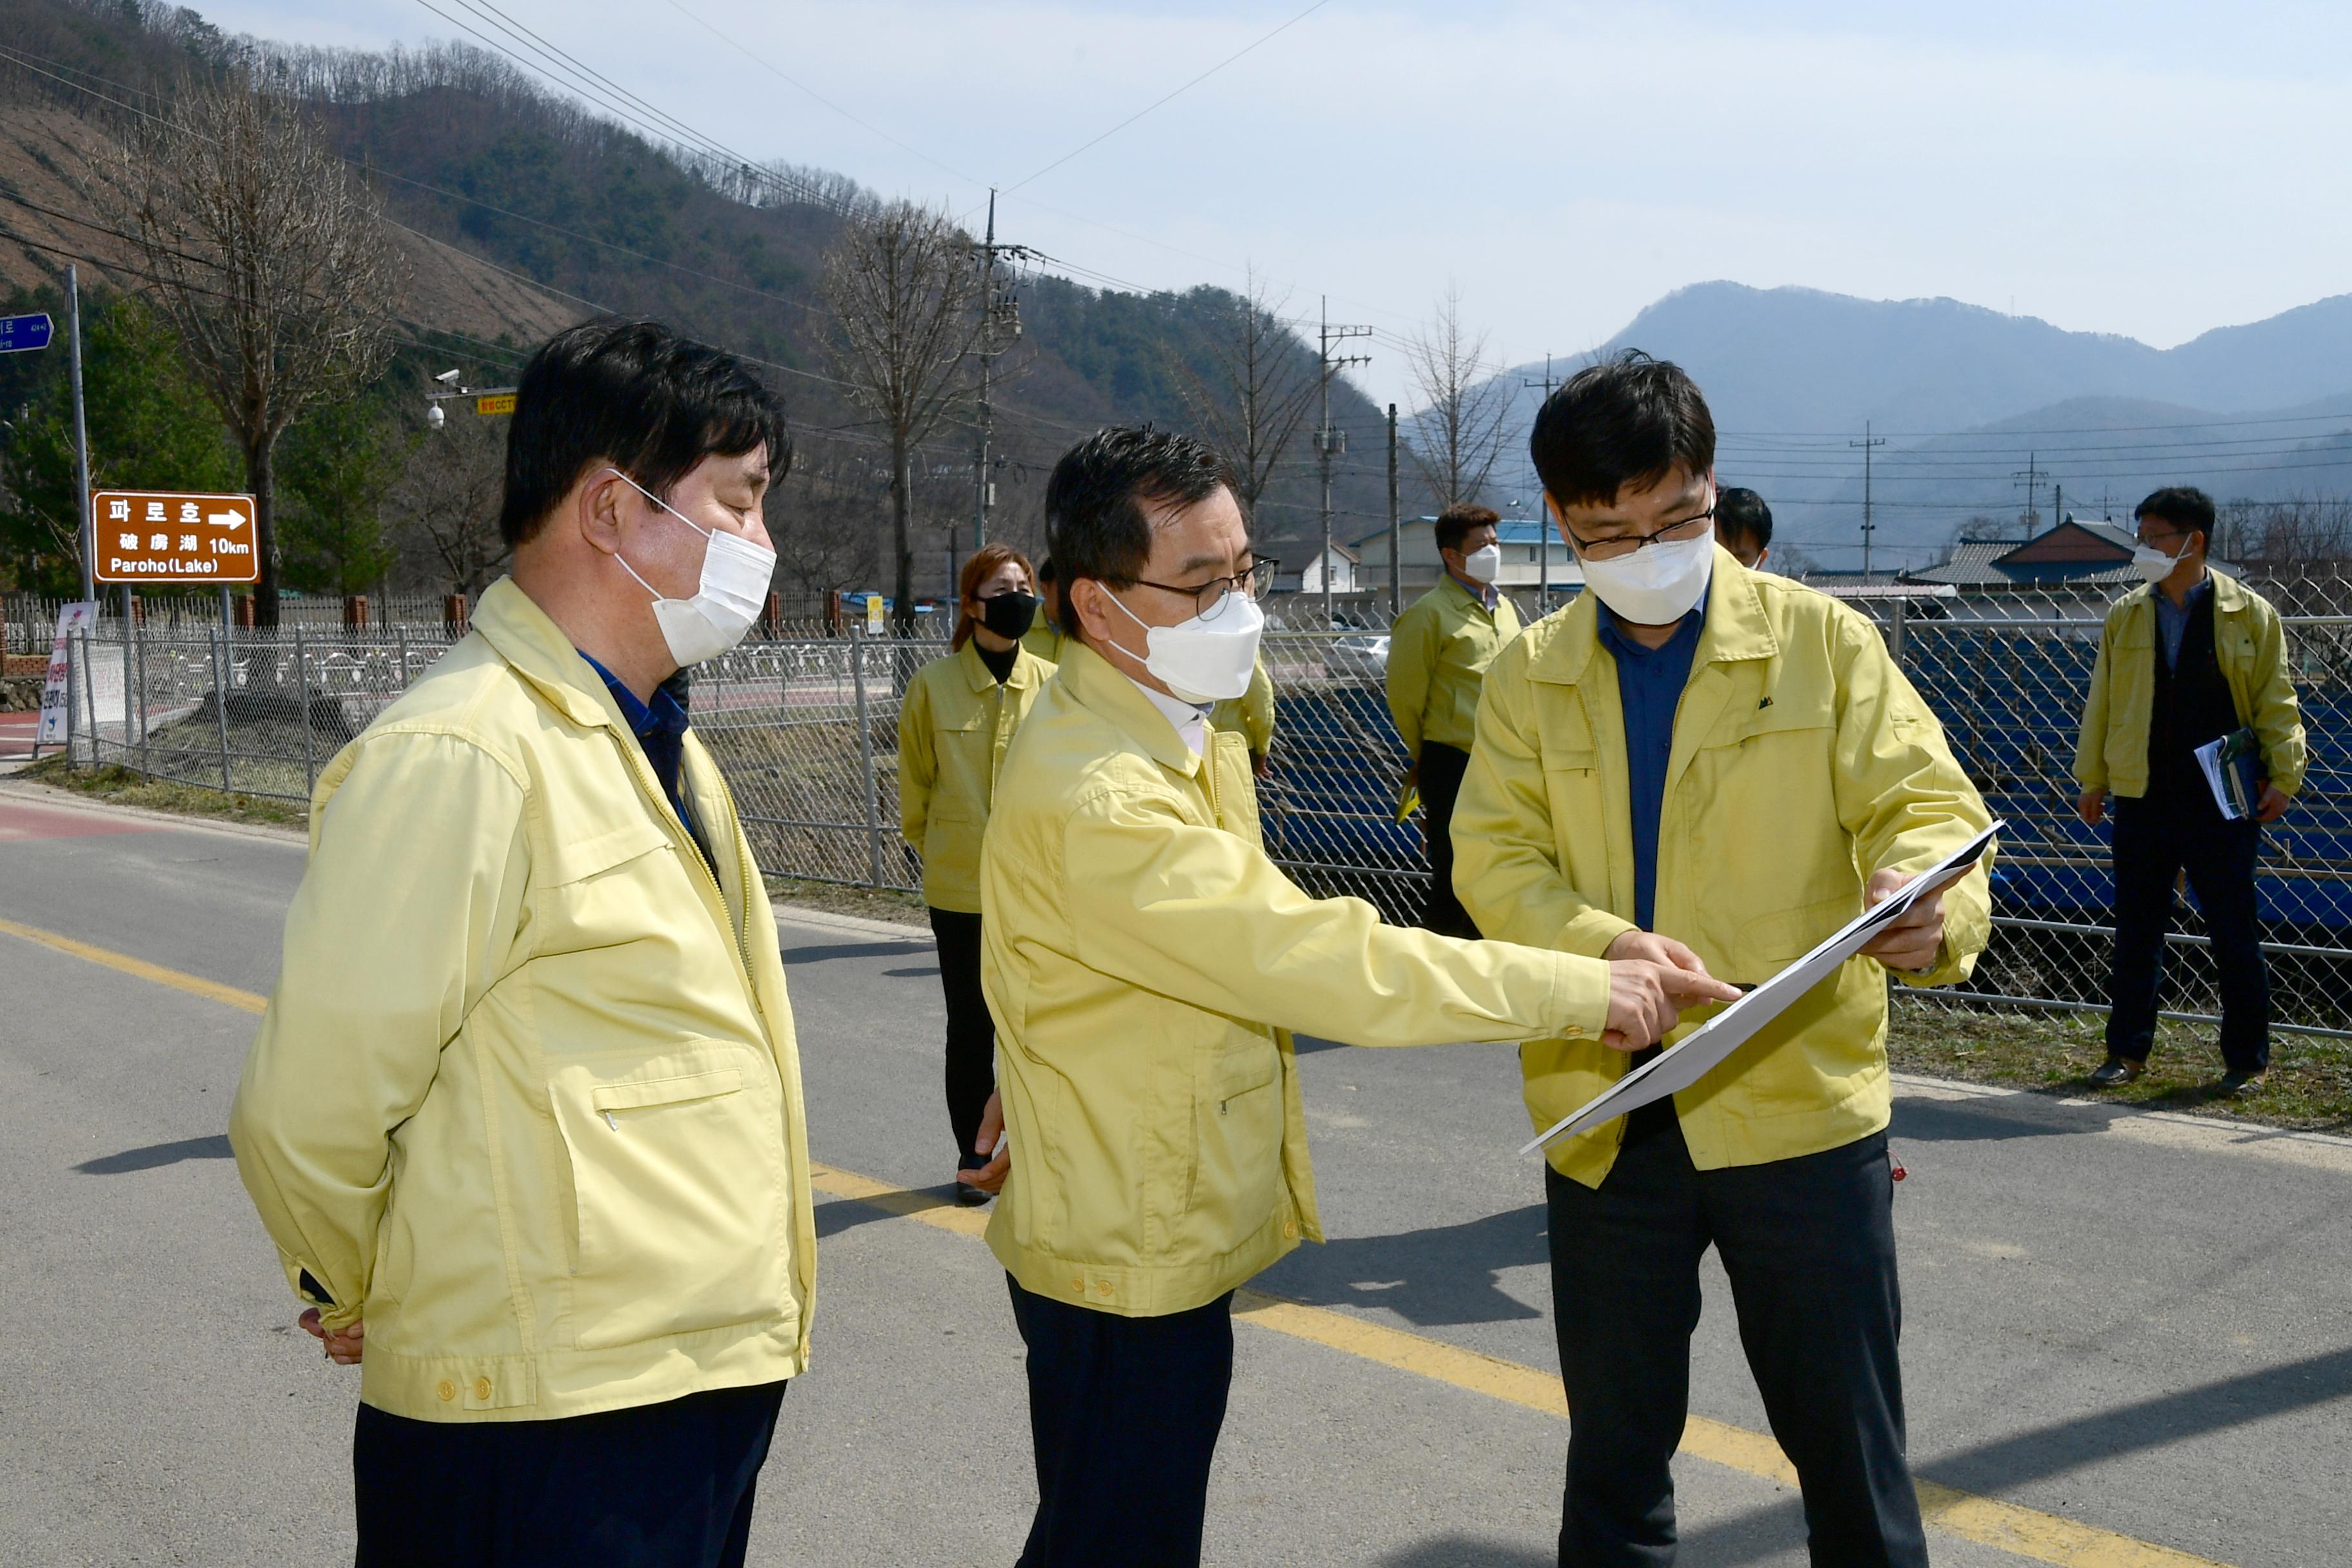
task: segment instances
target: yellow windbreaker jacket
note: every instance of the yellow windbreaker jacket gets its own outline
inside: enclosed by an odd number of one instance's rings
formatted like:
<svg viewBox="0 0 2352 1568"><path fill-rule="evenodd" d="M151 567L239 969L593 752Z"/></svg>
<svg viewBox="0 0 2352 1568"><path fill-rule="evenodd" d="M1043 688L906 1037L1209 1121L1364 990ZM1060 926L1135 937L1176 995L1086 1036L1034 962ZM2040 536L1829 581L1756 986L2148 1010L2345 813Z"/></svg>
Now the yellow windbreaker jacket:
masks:
<svg viewBox="0 0 2352 1568"><path fill-rule="evenodd" d="M922 667L908 682L899 719L898 784L902 833L923 858L923 897L933 908L966 913L980 912L979 868L981 842L1006 747L1055 666L1021 648L1008 680L1000 686L982 660L974 643Z"/></svg>
<svg viewBox="0 0 2352 1568"><path fill-rule="evenodd" d="M2153 585L2143 585L2124 595L2108 610L2084 707L2074 775L2085 789L2106 788L2118 795L2137 798L2147 794L2157 634ZM2292 677L2292 660L2281 619L2271 604L2231 576L2209 567L2213 600L2216 659L2242 724L2252 726L2260 741L2266 777L2287 797L2297 794L2306 766L2306 743Z"/></svg>
<svg viewBox="0 0 2352 1568"><path fill-rule="evenodd" d="M310 863L287 920L281 974L244 1068L229 1129L241 1176L298 1291L307 1273L331 1328L365 1316L362 1401L400 1416L457 1422L562 1417L796 1376L806 1362L815 1253L799 1066L774 920L724 781L689 731L683 777L719 866L715 879L601 681L552 622L509 580L484 594L470 634L334 760L314 795Z"/></svg>
<svg viewBox="0 0 2352 1568"><path fill-rule="evenodd" d="M1473 746L1481 684L1496 657L1523 629L1517 607L1507 595L1501 595L1491 615L1476 596L1449 574L1402 613L1391 626L1386 671L1387 700L1392 718L1408 753L1417 758L1425 741L1467 751Z"/></svg>
<svg viewBox="0 0 2352 1568"><path fill-rule="evenodd" d="M1209 721L1220 730L1241 732L1250 752L1260 756L1269 752L1276 724L1275 695L1268 673L1262 657L1255 663L1247 689L1241 698L1219 701L1212 710Z"/></svg>
<svg viewBox="0 0 2352 1568"><path fill-rule="evenodd" d="M1750 573L1718 547L1704 627L1674 727L1655 868L1654 930L1690 944L1719 980L1763 982L1861 911L1867 874L1881 868L1923 870L1979 833L1990 819L1929 710L1895 665L1874 626L1834 599L1777 576ZM1454 819L1456 894L1487 936L1596 955L1633 925L1634 879L1624 727L1613 659L1597 637L1597 599L1589 592L1528 630L1488 671L1471 760ZM1874 959L1854 958L1675 1102L1693 1162L1701 1170L1757 1163L1832 1149L1885 1127L1892 1102L1885 1056L1886 972ZM1534 1125L1549 1128L1622 1075L1629 1058L1586 1038L1523 1045L1524 1094ZM1945 893L1945 945L1935 967L1908 983L1948 984L1967 977L1990 932L1989 875L1981 867ZM1622 1117L1549 1151L1562 1175L1598 1186L1622 1142ZM1696 1008L1671 1040L1713 1013Z"/></svg>
<svg viewBox="0 0 2352 1568"><path fill-rule="evenodd" d="M1601 1032L1607 1014L1607 966L1587 959L1389 926L1362 900L1308 899L1264 854L1243 738L1212 730L1208 762L1194 756L1138 686L1083 644L1074 643L1012 745L982 847L983 985L998 1026L998 1079L1012 1149L1011 1173L986 1234L998 1259L1030 1292L1125 1316L1162 1316L1212 1302L1319 1230L1290 1029L1362 1045L1406 1045Z"/></svg>
<svg viewBox="0 0 2352 1568"><path fill-rule="evenodd" d="M1070 641L1068 636L1048 621L1041 611L1021 640L1024 649L1049 664L1058 663Z"/></svg>

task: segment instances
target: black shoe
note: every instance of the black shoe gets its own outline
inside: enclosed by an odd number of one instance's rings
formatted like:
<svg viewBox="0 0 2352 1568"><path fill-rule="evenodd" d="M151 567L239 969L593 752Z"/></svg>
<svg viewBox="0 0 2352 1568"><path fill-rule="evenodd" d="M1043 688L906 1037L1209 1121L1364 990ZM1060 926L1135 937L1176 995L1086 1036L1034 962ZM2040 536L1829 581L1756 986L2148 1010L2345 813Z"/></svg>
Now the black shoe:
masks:
<svg viewBox="0 0 2352 1568"><path fill-rule="evenodd" d="M2128 1084L2137 1079L2145 1071L2145 1064L2117 1056L2110 1056L2102 1067L2089 1075L2089 1083L2097 1088L2113 1088Z"/></svg>
<svg viewBox="0 0 2352 1568"><path fill-rule="evenodd" d="M2220 1081L2219 1091L2225 1096L2235 1097L2257 1092L2263 1087L2264 1077L2263 1068L2248 1071L2232 1070L2226 1073Z"/></svg>
<svg viewBox="0 0 2352 1568"><path fill-rule="evenodd" d="M962 1207L979 1206L988 1202L992 1194L973 1184L959 1181L956 1184L956 1203Z"/></svg>

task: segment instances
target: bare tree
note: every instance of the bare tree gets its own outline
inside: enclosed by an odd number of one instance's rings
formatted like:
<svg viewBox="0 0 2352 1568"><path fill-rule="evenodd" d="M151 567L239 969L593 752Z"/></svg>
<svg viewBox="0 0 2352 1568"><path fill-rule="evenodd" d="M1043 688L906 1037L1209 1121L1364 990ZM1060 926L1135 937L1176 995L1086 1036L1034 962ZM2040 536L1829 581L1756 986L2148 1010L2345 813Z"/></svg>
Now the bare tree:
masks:
<svg viewBox="0 0 2352 1568"><path fill-rule="evenodd" d="M1406 352L1408 370L1422 406L1414 416L1411 449L1416 465L1442 507L1475 499L1485 488L1501 450L1513 399L1496 367L1487 361L1487 336L1469 332L1461 323L1458 289L1450 285L1430 322L1411 338Z"/></svg>
<svg viewBox="0 0 2352 1568"><path fill-rule="evenodd" d="M1315 359L1278 316L1286 297L1276 297L1252 268L1243 295L1231 296L1213 349L1213 369L1205 378L1184 360L1175 363L1182 396L1192 420L1234 466L1244 508L1253 514L1284 455L1315 405L1318 385Z"/></svg>
<svg viewBox="0 0 2352 1568"><path fill-rule="evenodd" d="M913 632L913 468L919 446L960 406L970 389L973 351L986 317L979 308L983 282L971 241L946 214L902 201L851 219L824 259L821 291L837 319L834 359L851 401L875 416L889 455L895 554L895 626L901 637Z"/></svg>
<svg viewBox="0 0 2352 1568"><path fill-rule="evenodd" d="M256 619L276 625L280 571L273 461L278 437L304 409L344 397L379 374L391 353L388 333L404 277L374 195L355 179L289 99L256 89L240 75L223 82L189 84L163 116L141 121L129 133L111 174L161 309L181 339L196 381L217 409L244 458L247 486L255 495L260 563Z"/></svg>
<svg viewBox="0 0 2352 1568"><path fill-rule="evenodd" d="M835 442L803 440L787 480L770 490L765 523L779 557L780 574L806 599L821 601L832 592L870 587L879 568L878 527L890 501L890 472L880 454L870 447L856 451Z"/></svg>
<svg viewBox="0 0 2352 1568"><path fill-rule="evenodd" d="M497 526L504 485L505 419L460 416L444 430L430 433L414 448L404 469L385 498L384 511L407 574L439 584L446 592L477 596L510 553Z"/></svg>

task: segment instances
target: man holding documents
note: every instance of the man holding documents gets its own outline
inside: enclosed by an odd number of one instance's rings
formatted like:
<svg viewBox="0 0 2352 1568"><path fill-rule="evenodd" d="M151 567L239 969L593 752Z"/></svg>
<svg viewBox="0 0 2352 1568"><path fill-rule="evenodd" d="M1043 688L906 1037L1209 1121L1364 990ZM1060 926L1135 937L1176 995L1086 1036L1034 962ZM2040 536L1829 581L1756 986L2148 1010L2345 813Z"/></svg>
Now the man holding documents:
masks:
<svg viewBox="0 0 2352 1568"><path fill-rule="evenodd" d="M1671 1028L1678 1004L1735 997L1728 986L1646 952L1617 962L1389 926L1362 900L1309 899L1263 853L1246 742L1204 721L1207 708L1246 690L1265 616L1255 601L1272 563L1255 555L1223 462L1197 440L1146 428L1102 430L1061 458L1045 501L1070 643L1003 761L982 855L983 984L998 1026L1000 1104L982 1130L1009 1135L990 1166L963 1179L1004 1189L987 1237L1004 1268L1024 1344L1040 1500L1024 1566L1196 1564L1210 1469L1232 1374L1234 1289L1306 1239L1321 1239L1290 1029L1370 1046L1616 1035L1639 1047Z"/></svg>
<svg viewBox="0 0 2352 1568"><path fill-rule="evenodd" d="M2258 1089L2268 1063L2269 994L2253 888L2260 826L2282 817L2305 773L2305 745L2281 618L2268 602L2206 563L2215 505L2202 490L2184 487L2158 489L2138 507L2136 563L2148 584L2126 594L2108 611L2085 704L2075 766L2081 819L2095 826L2113 791L2116 942L2105 1063L2091 1076L2100 1088L2129 1083L2143 1072L2154 1040L2165 939L2179 875L2185 870L2211 941L2221 996L2222 1091L2232 1095ZM2252 800L2225 806L2227 752L2242 752L2251 760ZM2218 742L2211 774L2196 753Z"/></svg>
<svg viewBox="0 0 2352 1568"><path fill-rule="evenodd" d="M1612 959L1645 955L1755 986L1982 833L1990 819L1934 721L1867 621L1828 596L1745 567L1715 542L1714 426L1699 391L1677 367L1633 352L1580 373L1544 405L1529 441L1554 519L1582 567L1588 591L1505 650L1488 673L1454 827L1457 893L1486 937ZM1675 1535L1669 1464L1685 1426L1701 1257L1718 1247L1771 1428L1799 1471L1816 1565L1925 1564L1921 1521L1907 1470L1897 1346L1900 1311L1891 1211L1885 973L1924 985L1965 978L1990 929L1983 867L1882 926L1866 945L1687 1089L1551 1144L1546 1176L1557 1331L1571 1421L1560 1561L1579 1567L1671 1563ZM1521 1047L1526 1102L1541 1130L1609 1089L1635 1058L1594 1038L1559 1037Z"/></svg>

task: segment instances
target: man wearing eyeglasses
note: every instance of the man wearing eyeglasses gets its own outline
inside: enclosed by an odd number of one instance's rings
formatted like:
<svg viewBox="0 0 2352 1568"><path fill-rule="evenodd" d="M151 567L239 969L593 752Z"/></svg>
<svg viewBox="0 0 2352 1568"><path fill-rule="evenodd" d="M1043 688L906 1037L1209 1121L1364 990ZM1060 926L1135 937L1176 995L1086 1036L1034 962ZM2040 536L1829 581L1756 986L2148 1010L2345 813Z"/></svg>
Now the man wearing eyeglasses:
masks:
<svg viewBox="0 0 2352 1568"><path fill-rule="evenodd" d="M2269 1060L2269 998L2254 882L2261 826L2283 817L2305 772L2305 746L2281 619L2268 601L2206 563L2216 509L2203 490L2177 486L2154 491L2138 508L2136 566L2146 585L2122 595L2108 611L2084 708L2075 768L2082 821L2098 825L2111 788L2116 798L2113 833L2116 934L2106 1060L2090 1078L2101 1089L2128 1084L2142 1075L2154 1043L2165 941L2179 878L2185 871L2211 939L2221 997L2222 1093L2234 1096L2260 1089ZM2225 818L2195 754L2198 747L2251 729L2259 785L2250 816Z"/></svg>
<svg viewBox="0 0 2352 1568"><path fill-rule="evenodd" d="M1256 558L1224 463L1202 442L1157 430L1109 428L1062 458L1045 499L1070 644L1005 755L982 851L983 986L998 1026L998 1093L981 1132L995 1159L961 1179L1003 1192L989 1229L1024 1344L1039 1500L1024 1567L1191 1565L1199 1561L1209 1472L1232 1376L1234 1289L1319 1230L1291 1029L1365 1046L1611 1036L1645 1046L1673 1026L1677 1005L1737 994L1706 976L1643 953L1613 963L1532 946L1465 941L1385 924L1368 902L1308 898L1263 852L1245 741L1208 722L1203 710L1246 689L1264 619L1255 601L1271 563Z"/></svg>
<svg viewBox="0 0 2352 1568"><path fill-rule="evenodd" d="M1678 367L1631 353L1580 372L1544 405L1529 442L1554 520L1581 563L1587 592L1505 650L1487 675L1454 829L1457 891L1487 937L1613 959L1643 956L1755 984L1986 827L1986 809L1870 623L1829 596L1744 566L1715 541L1714 426L1699 391ZM1701 1257L1717 1247L1771 1429L1799 1472L1815 1565L1926 1564L1925 1541L1905 1454L1890 1161L1886 973L1926 985L1965 978L1990 930L1987 872L1980 867L1938 897L1924 900L1717 1069L1680 1094L1550 1147L1546 1179L1556 1331L1571 1423L1559 1560L1574 1568L1671 1563L1675 1538L1670 1463L1685 1426ZM1545 1128L1598 1095L1641 1058L1640 1043L1564 1037L1521 1046L1526 1105Z"/></svg>

